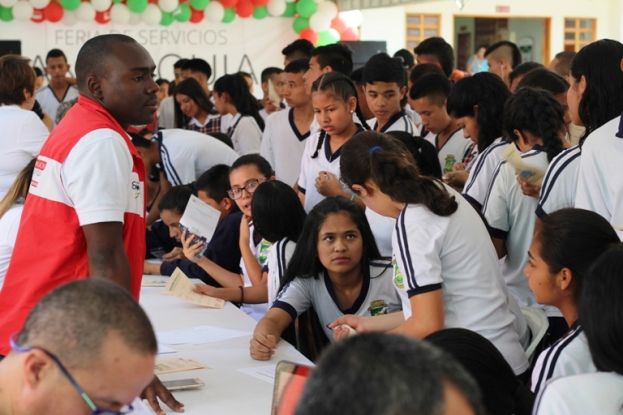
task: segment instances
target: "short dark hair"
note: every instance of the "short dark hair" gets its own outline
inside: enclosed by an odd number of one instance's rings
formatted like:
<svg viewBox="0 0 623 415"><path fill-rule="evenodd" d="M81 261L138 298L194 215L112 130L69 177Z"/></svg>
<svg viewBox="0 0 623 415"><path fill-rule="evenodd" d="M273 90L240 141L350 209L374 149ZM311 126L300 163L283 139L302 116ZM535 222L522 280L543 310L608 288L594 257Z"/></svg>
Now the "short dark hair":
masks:
<svg viewBox="0 0 623 415"><path fill-rule="evenodd" d="M188 60L189 59L184 58L180 58L173 64L174 69L182 69Z"/></svg>
<svg viewBox="0 0 623 415"><path fill-rule="evenodd" d="M293 61L289 63L285 66L284 71L286 73L302 73L308 70L309 68L309 61L308 57L303 59L298 59Z"/></svg>
<svg viewBox="0 0 623 415"><path fill-rule="evenodd" d="M34 67L33 68L36 77L39 77L44 75L42 69L36 66Z"/></svg>
<svg viewBox="0 0 623 415"><path fill-rule="evenodd" d="M414 82L409 92L410 98L414 100L425 97L440 105L444 104L450 93L452 85L448 78L438 73L430 73L423 76Z"/></svg>
<svg viewBox="0 0 623 415"><path fill-rule="evenodd" d="M556 73L561 76L565 77L569 75L570 71L571 63L576 55L577 53L573 51L563 51L556 54L554 58L558 60L552 69Z"/></svg>
<svg viewBox="0 0 623 415"><path fill-rule="evenodd" d="M234 170L243 166L252 165L256 167L257 169L264 177L269 178L275 174L273 169L269 162L262 156L254 153L241 156L235 160L230 169L230 173Z"/></svg>
<svg viewBox="0 0 623 415"><path fill-rule="evenodd" d="M158 86L160 86L164 84L170 85L170 81L166 80L168 79L161 78L159 78L155 81Z"/></svg>
<svg viewBox="0 0 623 415"><path fill-rule="evenodd" d="M148 149L152 147L153 141L150 139L145 138L144 136L138 133L131 132L127 132L130 137L133 145L137 148L143 148Z"/></svg>
<svg viewBox="0 0 623 415"><path fill-rule="evenodd" d="M153 355L157 352L157 343L153 328L148 317L129 292L116 284L101 278L93 278L68 283L57 288L42 298L29 314L17 338L19 344L29 347L39 346L55 354L69 368L87 368L97 360L101 353L102 346L107 336L114 332L131 350L141 353Z"/></svg>
<svg viewBox="0 0 623 415"><path fill-rule="evenodd" d="M477 415L484 413L477 384L452 356L428 343L402 336L380 333L364 333L333 344L324 353L307 381L296 411L296 415L308 415L323 414L328 415L347 414L356 415L373 414L380 415L433 414L442 413L446 400L446 388L450 386L456 388Z"/></svg>
<svg viewBox="0 0 623 415"><path fill-rule="evenodd" d="M342 44L331 44L329 45L321 46L314 49L311 56L316 58L319 65L322 68L329 66L331 67L333 71L339 72L347 76L349 76L353 69L352 52L350 48Z"/></svg>
<svg viewBox="0 0 623 415"><path fill-rule="evenodd" d="M394 53L393 57L401 60L403 65L406 69L408 69L414 66L415 62L413 54L408 50L406 49L400 49Z"/></svg>
<svg viewBox="0 0 623 415"><path fill-rule="evenodd" d="M277 75L282 73L283 71L282 69L275 67L268 67L261 71L261 83L266 83L270 79L272 75Z"/></svg>
<svg viewBox="0 0 623 415"><path fill-rule="evenodd" d="M409 74L409 81L414 84L419 78L427 74L432 73L436 73L444 75L444 71L438 66L434 64L428 63L423 64L418 64L412 68Z"/></svg>
<svg viewBox="0 0 623 415"><path fill-rule="evenodd" d="M29 59L17 55L8 54L0 57L0 104L5 105L20 105L25 101L24 90L28 91L30 94L34 94L35 74L32 68L29 64Z"/></svg>
<svg viewBox="0 0 623 415"><path fill-rule="evenodd" d="M292 241L297 241L301 232L306 215L298 197L292 187L280 181L273 180L261 183L253 194L252 206L253 222L255 228L263 238L272 243L278 242L280 240L286 238Z"/></svg>
<svg viewBox="0 0 623 415"><path fill-rule="evenodd" d="M518 88L527 87L540 88L548 91L554 95L558 95L567 91L569 87L568 81L556 73L544 68L537 68L527 73L519 83Z"/></svg>
<svg viewBox="0 0 623 415"><path fill-rule="evenodd" d="M400 61L396 58L391 57L385 53L380 53L371 57L364 66L363 73L363 82L366 84L371 84L375 82L397 83L399 87L406 85L406 73Z"/></svg>
<svg viewBox="0 0 623 415"><path fill-rule="evenodd" d="M139 45L136 40L129 36L121 34L104 34L92 38L86 41L80 49L76 60L75 69L78 88L82 91L86 90L85 83L90 75L95 74L99 74L106 69L106 64L108 59L113 56L111 51L114 44L118 43L133 44Z"/></svg>
<svg viewBox="0 0 623 415"><path fill-rule="evenodd" d="M422 175L436 178L441 180L442 176L442 173L437 150L433 144L421 137L417 136L413 136L405 131L396 130L385 133L389 136L402 143L412 156L419 171Z"/></svg>
<svg viewBox="0 0 623 415"><path fill-rule="evenodd" d="M432 55L436 56L440 63L443 70L447 77L451 76L454 69L454 52L452 46L440 37L432 37L423 40L419 45L414 48L415 55Z"/></svg>
<svg viewBox="0 0 623 415"><path fill-rule="evenodd" d="M500 48L505 48L507 51L509 56L507 57L511 58L511 64L513 69L522 62L521 54L516 44L507 40L503 40L495 43L487 48L485 52L485 57L489 55L494 52Z"/></svg>
<svg viewBox="0 0 623 415"><path fill-rule="evenodd" d="M47 65L47 61L51 58L57 58L62 57L65 61L67 64L67 59L65 53L61 50L56 48L49 50L46 56L46 63Z"/></svg>
<svg viewBox="0 0 623 415"><path fill-rule="evenodd" d="M535 62L523 62L515 67L509 74L509 82L512 83L518 77L526 74L533 70L540 68L545 68L542 64Z"/></svg>
<svg viewBox="0 0 623 415"><path fill-rule="evenodd" d="M314 48L313 44L309 41L305 39L297 39L282 49L281 53L286 57L290 57L291 55L298 54L309 59L312 55Z"/></svg>
<svg viewBox="0 0 623 415"><path fill-rule="evenodd" d="M188 70L192 72L198 72L203 73L208 80L212 74L212 69L210 65L203 59L199 58L193 58L188 60L183 64L182 69L184 70Z"/></svg>
<svg viewBox="0 0 623 415"><path fill-rule="evenodd" d="M360 67L352 71L350 77L353 82L358 85L364 85L363 79L363 75L364 67Z"/></svg>
<svg viewBox="0 0 623 415"><path fill-rule="evenodd" d="M209 197L217 202L220 202L228 197L227 191L229 190L229 175L230 167L224 164L219 164L212 167L200 175L194 184L197 191L205 191Z"/></svg>
<svg viewBox="0 0 623 415"><path fill-rule="evenodd" d="M174 211L179 214L183 215L191 196L196 194L195 190L190 185L179 185L170 188L164 195L158 204L159 211L168 210Z"/></svg>

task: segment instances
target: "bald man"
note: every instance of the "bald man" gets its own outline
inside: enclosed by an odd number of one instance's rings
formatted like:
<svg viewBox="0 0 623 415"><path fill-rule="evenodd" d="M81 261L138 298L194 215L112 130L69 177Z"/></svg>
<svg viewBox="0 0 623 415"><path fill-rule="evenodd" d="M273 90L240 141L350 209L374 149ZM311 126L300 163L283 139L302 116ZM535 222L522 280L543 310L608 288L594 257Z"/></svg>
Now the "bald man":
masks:
<svg viewBox="0 0 623 415"><path fill-rule="evenodd" d="M127 289L137 300L140 290L145 249L145 228L144 165L125 130L130 124L145 124L151 121L157 108L157 85L153 79L155 65L149 53L131 37L116 34L98 36L87 41L80 50L76 62L77 85L81 96L50 135L38 156L29 193L24 208L14 250L0 297L0 355L6 355L10 350L9 337L20 330L28 313L43 296L61 284L90 276L108 279ZM181 406L156 379L146 391L153 406L160 411L155 394L159 394L172 409L181 410Z"/></svg>

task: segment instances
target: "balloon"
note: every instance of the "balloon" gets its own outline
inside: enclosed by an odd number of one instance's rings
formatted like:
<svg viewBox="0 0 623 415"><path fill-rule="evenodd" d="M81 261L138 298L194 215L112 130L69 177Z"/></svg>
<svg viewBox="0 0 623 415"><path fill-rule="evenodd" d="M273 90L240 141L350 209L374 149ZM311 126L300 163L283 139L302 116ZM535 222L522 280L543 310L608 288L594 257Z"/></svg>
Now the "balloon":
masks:
<svg viewBox="0 0 623 415"><path fill-rule="evenodd" d="M300 39L305 39L309 41L313 44L315 44L318 40L318 34L310 28L305 28L307 29L303 29L299 35Z"/></svg>
<svg viewBox="0 0 623 415"><path fill-rule="evenodd" d="M145 11L148 5L149 4L147 0L128 0L127 3L127 9L135 13L141 13Z"/></svg>
<svg viewBox="0 0 623 415"><path fill-rule="evenodd" d="M31 4L27 1L18 1L13 8L13 15L15 19L21 21L25 21L31 18L33 14L33 8Z"/></svg>
<svg viewBox="0 0 623 415"><path fill-rule="evenodd" d="M340 33L344 31L348 28L343 20L342 20L339 16L334 18L331 22L331 27Z"/></svg>
<svg viewBox="0 0 623 415"><path fill-rule="evenodd" d="M190 19L191 15L191 10L189 5L185 3L181 4L175 12L173 12L174 19L180 22L186 22Z"/></svg>
<svg viewBox="0 0 623 415"><path fill-rule="evenodd" d="M262 19L268 16L268 11L266 6L256 6L253 12L253 17L256 19Z"/></svg>
<svg viewBox="0 0 623 415"><path fill-rule="evenodd" d="M179 4L179 0L158 0L158 5L162 12L172 13L173 12L178 8Z"/></svg>
<svg viewBox="0 0 623 415"><path fill-rule="evenodd" d="M137 13L129 12L129 24L134 26L140 24L142 21L142 15Z"/></svg>
<svg viewBox="0 0 623 415"><path fill-rule="evenodd" d="M0 0L0 6L6 8L13 8L17 2L17 0Z"/></svg>
<svg viewBox="0 0 623 415"><path fill-rule="evenodd" d="M340 33L340 40L345 41L355 41L359 40L359 35L351 28L347 28L347 29Z"/></svg>
<svg viewBox="0 0 623 415"><path fill-rule="evenodd" d="M0 6L0 21L3 21L8 22L12 21L14 17L13 18L12 8L8 8Z"/></svg>
<svg viewBox="0 0 623 415"><path fill-rule="evenodd" d="M113 5L110 11L110 18L112 23L119 24L128 24L130 21L130 12L127 6L121 3L113 4Z"/></svg>
<svg viewBox="0 0 623 415"><path fill-rule="evenodd" d="M80 0L60 0L60 3L63 8L63 9L71 11L76 10L80 5Z"/></svg>
<svg viewBox="0 0 623 415"><path fill-rule="evenodd" d="M55 2L51 2L44 10L44 18L51 22L56 22L60 21L63 17L63 8L59 3Z"/></svg>
<svg viewBox="0 0 623 415"><path fill-rule="evenodd" d="M330 1L323 1L317 4L317 14L321 14L332 19L336 17L338 13L338 9L337 6L334 2Z"/></svg>
<svg viewBox="0 0 623 415"><path fill-rule="evenodd" d="M63 14L63 19L62 17L61 23L68 26L72 26L78 22L78 19L76 13L77 12L65 10Z"/></svg>
<svg viewBox="0 0 623 415"><path fill-rule="evenodd" d="M238 2L238 0L220 0L220 2L223 6L225 8L231 8L235 7Z"/></svg>
<svg viewBox="0 0 623 415"><path fill-rule="evenodd" d="M331 26L331 19L324 15L319 13L316 13L309 18L309 26L317 32L321 32L329 30Z"/></svg>
<svg viewBox="0 0 623 415"><path fill-rule="evenodd" d="M267 7L268 13L272 16L280 16L285 12L286 8L286 1L284 0L269 0Z"/></svg>
<svg viewBox="0 0 623 415"><path fill-rule="evenodd" d="M105 11L101 12L96 12L95 17L95 21L98 23L102 24L106 24L110 22L110 12L108 11Z"/></svg>
<svg viewBox="0 0 623 415"><path fill-rule="evenodd" d="M160 25L164 26L168 26L172 24L173 23L175 19L174 18L173 13L169 12L164 12L164 10L161 14L161 16Z"/></svg>
<svg viewBox="0 0 623 415"><path fill-rule="evenodd" d="M310 27L308 19L303 17L297 17L293 22L293 28L296 33L300 33L303 29Z"/></svg>
<svg viewBox="0 0 623 415"><path fill-rule="evenodd" d="M204 10L207 6L209 2L209 0L190 0L190 4L193 9L198 10Z"/></svg>
<svg viewBox="0 0 623 415"><path fill-rule="evenodd" d="M204 18L204 11L202 10L197 10L193 8L191 8L191 15L189 21L192 23L200 23Z"/></svg>
<svg viewBox="0 0 623 415"><path fill-rule="evenodd" d="M251 0L254 6L266 6L268 4L269 0Z"/></svg>
<svg viewBox="0 0 623 415"><path fill-rule="evenodd" d="M291 17L295 15L296 11L296 4L297 3L289 2L286 0L286 8L282 15L284 17Z"/></svg>
<svg viewBox="0 0 623 415"><path fill-rule="evenodd" d="M240 0L237 5L236 8L237 15L243 18L247 18L251 16L253 13L253 5L251 1L249 0Z"/></svg>
<svg viewBox="0 0 623 415"><path fill-rule="evenodd" d="M317 6L314 0L300 0L296 5L296 10L298 14L302 17L306 17L308 18L312 16L316 11L317 10Z"/></svg>
<svg viewBox="0 0 623 415"><path fill-rule="evenodd" d="M45 19L43 11L43 9L33 9L33 13L31 19L31 21L38 23L40 23L44 21Z"/></svg>
<svg viewBox="0 0 623 415"><path fill-rule="evenodd" d="M363 13L359 10L348 10L350 11L340 12L338 17L344 22L346 26L354 28L360 26L363 22Z"/></svg>
<svg viewBox="0 0 623 415"><path fill-rule="evenodd" d="M224 15L222 21L224 23L228 23L232 22L235 18L236 16L236 12L234 8L225 8L224 11Z"/></svg>
<svg viewBox="0 0 623 415"><path fill-rule="evenodd" d="M329 29L329 30L321 32L318 33L318 41L317 46L324 46L326 45L335 43L339 41L340 37L338 32L333 29Z"/></svg>
<svg viewBox="0 0 623 415"><path fill-rule="evenodd" d="M211 1L206 8L204 12L205 17L209 22L217 23L223 21L225 10L222 4L217 1Z"/></svg>
<svg viewBox="0 0 623 415"><path fill-rule="evenodd" d="M149 4L144 12L141 14L143 22L150 25L156 25L160 23L161 19L161 11L157 5L153 4Z"/></svg>
<svg viewBox="0 0 623 415"><path fill-rule="evenodd" d="M29 0L30 3L34 9L43 9L48 6L48 5L50 2L50 0Z"/></svg>
<svg viewBox="0 0 623 415"><path fill-rule="evenodd" d="M91 0L91 3L96 12L102 12L108 10L111 6L111 0Z"/></svg>

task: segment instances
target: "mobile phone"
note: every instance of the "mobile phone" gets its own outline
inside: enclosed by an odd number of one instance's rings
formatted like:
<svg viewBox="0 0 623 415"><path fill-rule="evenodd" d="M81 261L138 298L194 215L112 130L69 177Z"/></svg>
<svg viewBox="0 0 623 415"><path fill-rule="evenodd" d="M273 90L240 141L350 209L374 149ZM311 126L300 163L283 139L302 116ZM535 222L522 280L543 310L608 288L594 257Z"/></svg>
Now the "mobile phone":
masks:
<svg viewBox="0 0 623 415"><path fill-rule="evenodd" d="M162 383L168 390L173 391L180 390L197 389L201 388L206 385L201 379L197 378L186 378L188 379L170 380L166 381L162 381Z"/></svg>
<svg viewBox="0 0 623 415"><path fill-rule="evenodd" d="M296 406L303 392L304 385L312 370L312 367L288 361L279 361L276 367L275 374L275 380L273 392L272 410L271 415L294 415Z"/></svg>

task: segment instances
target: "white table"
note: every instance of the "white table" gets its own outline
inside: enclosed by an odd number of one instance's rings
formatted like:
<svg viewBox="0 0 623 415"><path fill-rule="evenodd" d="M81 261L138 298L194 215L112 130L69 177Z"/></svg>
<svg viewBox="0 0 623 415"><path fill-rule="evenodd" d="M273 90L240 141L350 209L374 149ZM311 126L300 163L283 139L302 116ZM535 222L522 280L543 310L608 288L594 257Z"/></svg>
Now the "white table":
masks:
<svg viewBox="0 0 623 415"><path fill-rule="evenodd" d="M195 359L207 365L208 369L196 370L162 375L160 380L167 380L187 378L201 378L205 383L205 387L199 390L174 392L175 397L185 405L185 414L195 414L244 415L261 414L266 415L270 414L273 384L237 371L237 369L275 365L280 360L287 360L307 364L311 364L306 358L287 342L281 341L273 359L267 362L255 361L249 356L249 341L256 322L229 302L223 309L208 309L162 294L163 288L151 287L142 287L140 303L147 312L156 332L205 325L244 331L249 333L245 336L201 345L176 345L172 347L179 351L174 354L163 354L158 358L185 357ZM155 279L162 279L167 277L144 276L144 280Z"/></svg>

